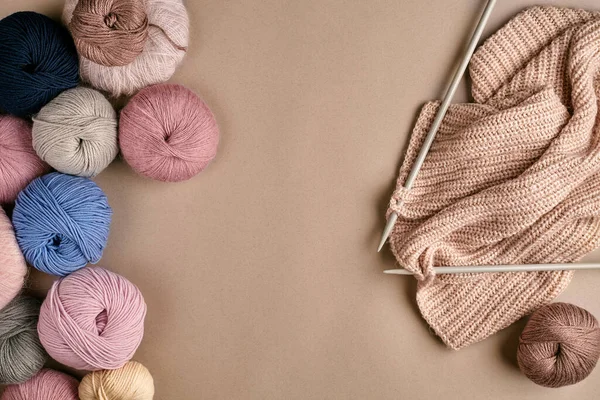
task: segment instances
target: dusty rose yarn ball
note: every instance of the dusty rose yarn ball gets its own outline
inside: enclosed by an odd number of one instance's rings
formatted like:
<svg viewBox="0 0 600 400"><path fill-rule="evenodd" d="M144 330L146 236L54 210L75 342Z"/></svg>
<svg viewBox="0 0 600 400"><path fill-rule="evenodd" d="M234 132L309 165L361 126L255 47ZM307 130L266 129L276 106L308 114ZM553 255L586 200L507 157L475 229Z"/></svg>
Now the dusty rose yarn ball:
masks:
<svg viewBox="0 0 600 400"><path fill-rule="evenodd" d="M0 400L79 400L78 393L78 382L75 378L60 372L48 369L43 369L31 379L21 384L7 386Z"/></svg>
<svg viewBox="0 0 600 400"><path fill-rule="evenodd" d="M8 204L14 202L19 192L27 186L32 180L46 172L49 168L37 155L34 150L32 144L32 126L30 122L13 116L5 115L0 115L0 204Z"/></svg>
<svg viewBox="0 0 600 400"><path fill-rule="evenodd" d="M180 85L170 84L159 84L144 89L134 96L121 112L119 128L119 143L121 151L126 161L136 172L147 177L161 181L172 182L187 180L202 171L216 155L219 139L219 129L214 117L207 105L192 91Z"/></svg>
<svg viewBox="0 0 600 400"><path fill-rule="evenodd" d="M189 21L187 11L182 0L66 0L63 12L63 21L72 34L80 56L80 72L82 80L96 88L110 93L115 96L133 94L138 90L146 86L167 81L172 75L186 54L189 38Z"/></svg>
<svg viewBox="0 0 600 400"><path fill-rule="evenodd" d="M0 303L0 309L3 309L11 300L15 298L22 288L27 274L27 265L18 245L11 221L0 206Z"/></svg>
<svg viewBox="0 0 600 400"><path fill-rule="evenodd" d="M542 386L555 388L574 384L583 380L590 374L595 367L600 356L600 326L596 318L589 312L572 304L562 303L554 303L538 309L530 318L520 337L517 357L519 366L523 373L534 382Z"/></svg>
<svg viewBox="0 0 600 400"><path fill-rule="evenodd" d="M143 337L146 305L138 288L122 276L98 267L88 267L79 270L61 279L54 283L42 305L38 326L38 331L41 343L52 358L70 367L83 370L118 369L132 358Z"/></svg>

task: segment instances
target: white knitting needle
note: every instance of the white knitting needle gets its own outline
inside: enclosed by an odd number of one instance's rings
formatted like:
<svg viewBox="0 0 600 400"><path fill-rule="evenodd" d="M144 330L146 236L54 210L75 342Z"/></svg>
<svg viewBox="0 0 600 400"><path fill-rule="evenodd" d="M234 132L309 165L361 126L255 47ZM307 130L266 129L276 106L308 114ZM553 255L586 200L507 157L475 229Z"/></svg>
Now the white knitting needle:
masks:
<svg viewBox="0 0 600 400"><path fill-rule="evenodd" d="M454 76L450 86L427 135L421 149L405 182L404 187L410 190L420 170L434 139L437 132L445 116L453 97L464 74L481 36L487 22L495 5L496 0L489 0L469 44L466 52ZM394 226L398 217L397 213L393 212L390 216L384 229L378 249L378 253L382 249Z"/></svg>
<svg viewBox="0 0 600 400"><path fill-rule="evenodd" d="M570 270L585 270L600 269L600 264L591 263L587 264L567 263L569 264L540 264L518 265L496 265L474 266L433 267L434 273L439 274L479 273L494 273L517 272L561 271ZM413 275L413 273L405 269L395 269L393 270L387 270L383 273L398 275Z"/></svg>

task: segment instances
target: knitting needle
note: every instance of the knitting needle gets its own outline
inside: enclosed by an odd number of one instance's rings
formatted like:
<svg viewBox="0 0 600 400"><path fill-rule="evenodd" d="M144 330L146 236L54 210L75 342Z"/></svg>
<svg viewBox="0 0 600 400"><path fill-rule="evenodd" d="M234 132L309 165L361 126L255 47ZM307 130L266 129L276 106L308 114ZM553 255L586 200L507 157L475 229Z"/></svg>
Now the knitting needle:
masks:
<svg viewBox="0 0 600 400"><path fill-rule="evenodd" d="M518 265L495 265L473 266L436 267L432 267L436 274L449 274L472 273L493 273L516 272L528 272L551 271L582 270L600 269L600 264L592 263L586 264L569 263L565 264L540 264ZM405 269L395 269L393 270L385 270L384 273L398 275L413 275L413 273Z"/></svg>
<svg viewBox="0 0 600 400"><path fill-rule="evenodd" d="M432 144L436 134L445 116L453 97L464 74L481 36L487 22L495 5L496 0L489 0L469 44L465 54L454 76L450 86L442 103L439 108L435 118L409 174L403 186L407 189L411 189ZM378 253L381 250L388 238L399 216L394 211L390 216L384 229L378 249Z"/></svg>

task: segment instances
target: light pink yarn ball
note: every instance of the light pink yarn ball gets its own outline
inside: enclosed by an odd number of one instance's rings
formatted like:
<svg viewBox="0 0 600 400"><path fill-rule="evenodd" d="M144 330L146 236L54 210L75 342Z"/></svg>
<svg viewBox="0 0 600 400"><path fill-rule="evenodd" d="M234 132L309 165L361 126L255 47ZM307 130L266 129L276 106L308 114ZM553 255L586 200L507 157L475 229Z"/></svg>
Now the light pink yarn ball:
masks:
<svg viewBox="0 0 600 400"><path fill-rule="evenodd" d="M13 116L3 115L0 118L0 204L8 204L14 202L19 192L29 184L32 180L48 171L49 167L38 157L33 148L32 143L32 125L27 121Z"/></svg>
<svg viewBox="0 0 600 400"><path fill-rule="evenodd" d="M121 367L132 358L143 337L146 305L138 288L124 277L99 267L89 267L78 270L54 283L42 305L38 326L40 341L50 356L59 362L70 367L82 370L116 369Z"/></svg>
<svg viewBox="0 0 600 400"><path fill-rule="evenodd" d="M216 155L219 139L219 129L213 114L205 103L193 92L181 85L169 84L159 84L144 89L134 96L121 112L119 131L119 145L124 158L135 171L144 176L161 181L172 182L187 180L202 171Z"/></svg>
<svg viewBox="0 0 600 400"><path fill-rule="evenodd" d="M79 383L75 378L60 372L48 369L43 369L31 379L21 384L7 386L0 400L78 400L78 387Z"/></svg>
<svg viewBox="0 0 600 400"><path fill-rule="evenodd" d="M148 34L142 52L131 63L120 66L108 66L99 64L84 57L80 57L80 72L82 80L96 88L110 93L115 96L124 95L131 95L145 86L165 82L171 77L185 56L189 40L189 19L187 11L182 0L135 0L140 2L145 1L148 24ZM112 1L102 0L66 0L62 16L63 22L68 28L72 19L74 11L79 1L93 2L97 5L104 5L109 6Z"/></svg>
<svg viewBox="0 0 600 400"><path fill-rule="evenodd" d="M2 208L0 208L0 309L4 308L22 289L27 273L27 265L18 245L12 225Z"/></svg>

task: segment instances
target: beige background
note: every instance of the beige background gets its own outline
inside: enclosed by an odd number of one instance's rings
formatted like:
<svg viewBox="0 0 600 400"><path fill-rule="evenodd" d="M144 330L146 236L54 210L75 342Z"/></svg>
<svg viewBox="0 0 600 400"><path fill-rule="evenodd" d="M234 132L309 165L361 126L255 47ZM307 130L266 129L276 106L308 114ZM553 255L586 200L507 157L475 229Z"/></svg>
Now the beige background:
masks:
<svg viewBox="0 0 600 400"><path fill-rule="evenodd" d="M395 266L389 249L379 255L375 251L384 220L386 206L416 113L424 101L440 97L464 45L484 4L484 0L188 0L193 33L189 55L173 80L199 92L214 110L223 131L218 159L201 175L183 184L163 184L141 179L119 161L96 179L107 193L115 212L109 245L101 264L128 277L142 289L149 307L146 336L136 357L154 372L158 399L591 399L600 397L600 367L585 383L558 390L543 389L528 381L516 367L515 351L523 321L481 343L455 353L443 347L420 318L414 302L415 281L410 278L384 276L381 271ZM561 299L576 303L600 316L598 297L600 273L580 272ZM1 0L0 17L24 8L59 17L62 0ZM486 36L531 2L516 0L501 0L486 31ZM576 7L600 8L596 0L560 0L536 2ZM34 273L32 289L42 296L52 280ZM466 85L459 96L466 100Z"/></svg>

